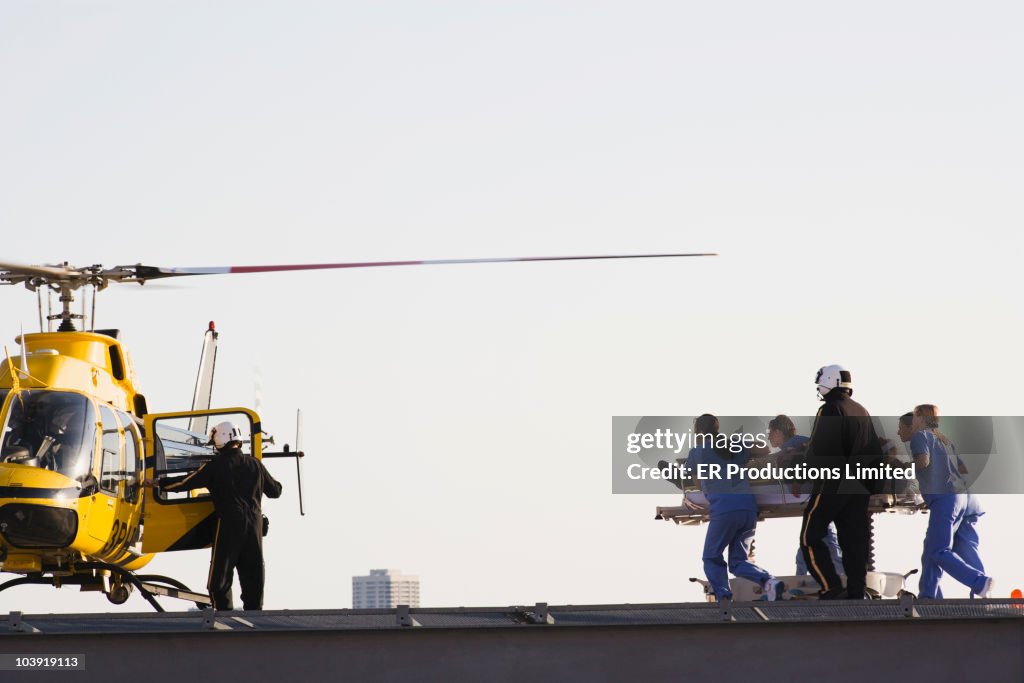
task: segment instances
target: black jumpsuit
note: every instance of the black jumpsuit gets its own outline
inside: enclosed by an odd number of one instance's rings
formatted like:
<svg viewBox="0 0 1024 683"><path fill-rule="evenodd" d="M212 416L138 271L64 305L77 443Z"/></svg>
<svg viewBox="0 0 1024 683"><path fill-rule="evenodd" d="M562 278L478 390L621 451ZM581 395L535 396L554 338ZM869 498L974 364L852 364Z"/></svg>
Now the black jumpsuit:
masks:
<svg viewBox="0 0 1024 683"><path fill-rule="evenodd" d="M243 453L238 447L228 447L221 450L217 456L194 472L183 478L161 480L161 490L169 492L206 488L210 491L217 518L208 583L208 587L214 610L233 610L232 591L233 572L237 568L242 592L241 594L244 610L262 610L264 583L264 566L262 548L263 519L261 509L261 498L264 494L271 498L279 498L283 487L268 472L260 461Z"/></svg>
<svg viewBox="0 0 1024 683"><path fill-rule="evenodd" d="M881 445L870 416L864 407L852 399L847 390L836 388L828 393L815 421L806 456L807 466L837 468L842 479L835 481L817 479L804 513L800 539L800 544L808 569L821 586L826 598L847 597L851 599L864 599L869 549L869 527L868 508L870 492L865 482L845 480L847 466L876 464L881 454ZM836 525L838 541L847 578L845 595L825 542L828 527L833 521Z"/></svg>

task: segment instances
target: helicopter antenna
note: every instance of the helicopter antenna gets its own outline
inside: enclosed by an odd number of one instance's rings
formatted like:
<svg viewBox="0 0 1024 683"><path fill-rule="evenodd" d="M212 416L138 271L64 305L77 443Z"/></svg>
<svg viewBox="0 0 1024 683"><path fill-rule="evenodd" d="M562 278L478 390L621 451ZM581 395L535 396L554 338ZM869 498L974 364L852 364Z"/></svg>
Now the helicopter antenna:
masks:
<svg viewBox="0 0 1024 683"><path fill-rule="evenodd" d="M40 333L44 332L43 325L43 317L42 304L41 291L37 288L36 292L37 294L37 303L39 318L39 329Z"/></svg>

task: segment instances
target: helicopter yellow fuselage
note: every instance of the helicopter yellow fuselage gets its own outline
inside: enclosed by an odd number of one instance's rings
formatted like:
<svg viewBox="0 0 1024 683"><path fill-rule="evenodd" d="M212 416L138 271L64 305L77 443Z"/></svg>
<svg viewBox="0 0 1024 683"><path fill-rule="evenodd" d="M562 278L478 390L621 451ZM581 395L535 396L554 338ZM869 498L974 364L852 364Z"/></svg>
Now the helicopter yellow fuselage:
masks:
<svg viewBox="0 0 1024 683"><path fill-rule="evenodd" d="M146 564L153 555L142 553L138 544L145 496L140 482L145 470L145 451L136 420L140 411L145 412L145 401L136 390L130 361L116 338L110 335L82 332L57 332L24 335L27 374L21 371L21 356L0 359L0 392L6 393L0 416L5 441L13 429L9 421L22 392L59 392L63 398L77 393L76 404L85 406L86 419L94 421L82 443L82 469L73 477L70 472L53 471L27 459L28 464L10 460L0 451L0 571L26 574L71 571L78 562L95 561L134 570ZM103 470L103 465L119 461L116 477Z"/></svg>

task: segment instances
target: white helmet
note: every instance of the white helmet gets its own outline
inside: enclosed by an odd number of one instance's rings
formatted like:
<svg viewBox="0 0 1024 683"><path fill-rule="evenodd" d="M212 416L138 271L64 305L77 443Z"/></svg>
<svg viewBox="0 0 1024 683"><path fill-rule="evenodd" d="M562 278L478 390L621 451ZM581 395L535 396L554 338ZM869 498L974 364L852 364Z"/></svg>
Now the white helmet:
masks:
<svg viewBox="0 0 1024 683"><path fill-rule="evenodd" d="M835 388L845 388L852 391L852 380L850 371L839 365L834 364L822 367L818 370L815 381L817 385L819 397L823 400L826 395Z"/></svg>
<svg viewBox="0 0 1024 683"><path fill-rule="evenodd" d="M214 426L210 432L210 441L217 449L221 449L233 442L237 442L241 443L243 439L242 431L237 425L229 421L225 421Z"/></svg>

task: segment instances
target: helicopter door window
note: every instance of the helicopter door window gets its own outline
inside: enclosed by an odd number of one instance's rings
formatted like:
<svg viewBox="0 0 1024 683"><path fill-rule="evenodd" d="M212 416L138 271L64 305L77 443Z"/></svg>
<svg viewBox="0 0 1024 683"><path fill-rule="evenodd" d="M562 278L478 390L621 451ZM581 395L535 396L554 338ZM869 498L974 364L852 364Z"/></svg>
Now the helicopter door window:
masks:
<svg viewBox="0 0 1024 683"><path fill-rule="evenodd" d="M117 484L122 475L121 456L121 446L120 429L114 413L106 406L100 405L100 411L103 428L102 439L100 488L106 492L117 494Z"/></svg>
<svg viewBox="0 0 1024 683"><path fill-rule="evenodd" d="M48 390L19 391L11 397L0 446L0 461L52 470L83 482L88 476L93 453L93 441L95 437L95 413L91 401L83 395L71 392Z"/></svg>
<svg viewBox="0 0 1024 683"><path fill-rule="evenodd" d="M174 419L158 420L155 424L156 435L162 446L157 462L157 473L175 478L187 475L211 460L215 452L203 436L187 430L188 422ZM201 489L185 492L167 492L157 489L157 499L164 501L184 501L209 499L208 491Z"/></svg>
<svg viewBox="0 0 1024 683"><path fill-rule="evenodd" d="M139 455L137 428L131 417L124 413L119 412L118 415L124 427L125 445L125 500L132 503L136 502L138 498L139 483L142 481L141 462Z"/></svg>
<svg viewBox="0 0 1024 683"><path fill-rule="evenodd" d="M211 460L216 454L213 446L209 444L209 434L190 430L191 417L167 417L157 419L154 423L155 435L159 441L160 448L157 452L156 475L174 478L185 476ZM243 433L242 451L251 455L251 424L248 416L240 413L209 413L209 426L213 425L225 420L233 422L240 427ZM164 502L188 502L210 499L207 489L198 489L188 492L167 492L157 489L155 493L158 500Z"/></svg>

